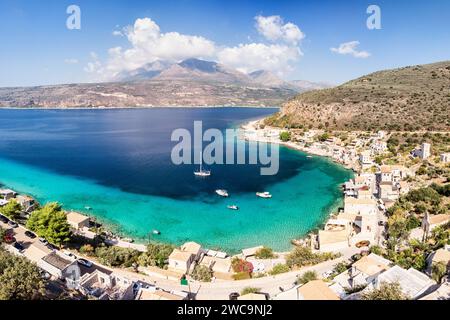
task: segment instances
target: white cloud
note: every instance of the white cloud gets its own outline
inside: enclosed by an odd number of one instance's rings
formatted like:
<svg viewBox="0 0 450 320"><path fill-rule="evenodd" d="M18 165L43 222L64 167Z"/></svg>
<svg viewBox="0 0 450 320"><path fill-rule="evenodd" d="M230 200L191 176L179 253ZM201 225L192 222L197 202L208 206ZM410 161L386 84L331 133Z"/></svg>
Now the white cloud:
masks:
<svg viewBox="0 0 450 320"><path fill-rule="evenodd" d="M269 17L259 16L255 17L256 23L256 27L259 33L269 40L274 41L281 40L286 42L290 44L297 45L305 36L298 26L290 22L285 24L280 16L274 15L276 16L267 16Z"/></svg>
<svg viewBox="0 0 450 320"><path fill-rule="evenodd" d="M149 18L137 19L133 25L112 33L117 35L122 34L129 40L130 48L115 47L108 50L108 59L103 65L95 53L91 53L91 62L85 67L85 71L102 77L96 80L109 80L113 79L122 72L137 69L148 63L158 60L177 62L189 58L196 58L210 60L214 60L242 71L249 72L262 69L276 72L280 75L292 69L292 63L297 61L302 54L298 46L304 35L298 27L291 23L284 24L280 16L266 17L256 17L258 31L273 43L269 44L263 43L249 43L231 47L219 46L212 41L201 36L183 34L176 32L163 33L157 23Z"/></svg>
<svg viewBox="0 0 450 320"><path fill-rule="evenodd" d="M119 30L114 30L112 33L113 36L124 36L123 32Z"/></svg>
<svg viewBox="0 0 450 320"><path fill-rule="evenodd" d="M70 58L69 59L65 59L64 62L64 63L69 64L78 64L79 60L78 62L78 59Z"/></svg>
<svg viewBox="0 0 450 320"><path fill-rule="evenodd" d="M344 55L351 55L356 58L367 58L371 55L369 52L365 51L358 51L357 48L361 42L357 41L351 41L349 42L343 43L337 48L331 48L330 50L333 52Z"/></svg>
<svg viewBox="0 0 450 320"><path fill-rule="evenodd" d="M297 61L302 54L299 47L276 44L268 45L260 43L251 43L249 44L241 44L235 47L225 48L218 52L218 61L225 65L236 68L240 71L247 73L262 69L274 72L281 76L292 70L291 63Z"/></svg>

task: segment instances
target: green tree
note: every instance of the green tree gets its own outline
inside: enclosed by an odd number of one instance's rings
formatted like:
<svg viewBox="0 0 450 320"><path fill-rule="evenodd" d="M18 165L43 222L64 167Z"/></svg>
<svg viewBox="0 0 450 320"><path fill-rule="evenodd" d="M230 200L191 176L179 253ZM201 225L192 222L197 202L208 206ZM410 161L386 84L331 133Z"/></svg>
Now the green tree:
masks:
<svg viewBox="0 0 450 320"><path fill-rule="evenodd" d="M263 248L257 250L255 256L258 259L271 259L276 257L272 249L267 247L263 247Z"/></svg>
<svg viewBox="0 0 450 320"><path fill-rule="evenodd" d="M432 277L436 282L440 283L442 279L447 273L447 266L445 263L441 262L437 262L432 265Z"/></svg>
<svg viewBox="0 0 450 320"><path fill-rule="evenodd" d="M70 227L67 221L67 217L58 203L49 203L40 209L33 211L27 223L27 228L35 232L37 235L46 239L51 243L60 246L70 241L71 234Z"/></svg>
<svg viewBox="0 0 450 320"><path fill-rule="evenodd" d="M297 285L302 285L314 280L317 280L318 278L317 273L314 271L307 271L301 275L298 276L296 282Z"/></svg>
<svg viewBox="0 0 450 320"><path fill-rule="evenodd" d="M364 293L360 296L362 300L408 300L408 298L401 290L401 285L397 282L392 283L382 283L379 289L374 289Z"/></svg>
<svg viewBox="0 0 450 320"><path fill-rule="evenodd" d="M20 214L22 210L22 206L14 199L12 199L4 206L0 208L0 213L9 218L13 220L15 220L20 217Z"/></svg>
<svg viewBox="0 0 450 320"><path fill-rule="evenodd" d="M154 243L150 243L147 247L147 251L140 256L138 261L141 266L156 266L162 268L167 264L168 259L170 255L174 251L174 246L167 244Z"/></svg>
<svg viewBox="0 0 450 320"><path fill-rule="evenodd" d="M323 142L330 138L330 135L327 133L325 133L321 135L318 137L318 140L321 142Z"/></svg>
<svg viewBox="0 0 450 320"><path fill-rule="evenodd" d="M287 131L284 131L280 133L280 140L284 142L287 142L291 140L291 133Z"/></svg>
<svg viewBox="0 0 450 320"><path fill-rule="evenodd" d="M208 267L201 265L197 265L194 269L191 275L194 280L205 282L211 282L212 276L212 271Z"/></svg>
<svg viewBox="0 0 450 320"><path fill-rule="evenodd" d="M25 258L16 256L0 248L0 300L29 300L42 298L45 291L45 282L41 276L39 268Z"/></svg>

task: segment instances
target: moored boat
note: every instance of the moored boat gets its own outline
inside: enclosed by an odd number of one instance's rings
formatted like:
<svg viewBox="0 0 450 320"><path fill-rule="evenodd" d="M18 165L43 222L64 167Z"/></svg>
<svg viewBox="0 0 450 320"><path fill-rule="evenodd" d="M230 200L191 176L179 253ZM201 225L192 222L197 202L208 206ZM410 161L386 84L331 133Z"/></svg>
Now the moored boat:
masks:
<svg viewBox="0 0 450 320"><path fill-rule="evenodd" d="M272 195L268 192L257 192L256 195L257 196L261 198L272 198Z"/></svg>
<svg viewBox="0 0 450 320"><path fill-rule="evenodd" d="M231 210L239 210L239 207L235 205L228 205L227 208Z"/></svg>
<svg viewBox="0 0 450 320"><path fill-rule="evenodd" d="M217 194L222 197L228 197L229 195L227 191L228 190L221 189L219 189L215 191L216 193Z"/></svg>

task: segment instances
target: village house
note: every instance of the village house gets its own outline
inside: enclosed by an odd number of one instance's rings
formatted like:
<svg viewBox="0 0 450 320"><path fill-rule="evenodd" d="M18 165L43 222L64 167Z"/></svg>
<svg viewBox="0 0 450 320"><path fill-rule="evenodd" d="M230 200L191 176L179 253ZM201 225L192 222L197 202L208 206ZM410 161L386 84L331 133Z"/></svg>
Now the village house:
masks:
<svg viewBox="0 0 450 320"><path fill-rule="evenodd" d="M225 274L229 273L231 269L231 259L229 258L224 258L226 259L221 258L206 256L204 256L200 263L200 265L202 265L208 268L214 272L214 273Z"/></svg>
<svg viewBox="0 0 450 320"><path fill-rule="evenodd" d="M169 269L176 271L182 272L187 274L195 267L195 263L200 261L204 254L204 253L200 245L194 242L187 242L180 247L180 249L174 249L169 258Z"/></svg>
<svg viewBox="0 0 450 320"><path fill-rule="evenodd" d="M359 160L362 167L364 169L371 167L373 165L372 156L370 150L366 150L360 153L360 155Z"/></svg>
<svg viewBox="0 0 450 320"><path fill-rule="evenodd" d="M428 143L422 143L422 145L421 146L414 149L411 154L412 154L413 157L417 157L423 160L424 160L428 159L431 155L431 145Z"/></svg>
<svg viewBox="0 0 450 320"><path fill-rule="evenodd" d="M431 275L432 271L432 266L438 263L442 263L447 266L447 272L450 272L450 245L445 245L445 247L437 250L436 251L431 253L427 258L427 274Z"/></svg>
<svg viewBox="0 0 450 320"><path fill-rule="evenodd" d="M406 270L396 265L386 271L379 274L374 280L365 290L379 289L383 283L399 283L402 293L411 299L418 299L423 295L429 293L428 290L436 283L426 275L420 272L413 268Z"/></svg>
<svg viewBox="0 0 450 320"><path fill-rule="evenodd" d="M93 272L84 274L80 279L78 288L81 293L89 297L99 300L134 300L133 286L134 282L126 278L117 275L113 273L109 274L104 273L97 269Z"/></svg>
<svg viewBox="0 0 450 320"><path fill-rule="evenodd" d="M269 298L268 294L262 293L249 293L238 297L237 300L245 300L249 301L254 300L260 301L264 300L268 300Z"/></svg>
<svg viewBox="0 0 450 320"><path fill-rule="evenodd" d="M340 300L339 296L333 291L329 288L328 284L321 280L313 280L297 288L298 296L298 300Z"/></svg>
<svg viewBox="0 0 450 320"><path fill-rule="evenodd" d="M450 153L442 153L440 156L440 162L444 163L447 164L445 163L450 163Z"/></svg>
<svg viewBox="0 0 450 320"><path fill-rule="evenodd" d="M387 143L383 141L377 141L371 144L373 145L370 146L371 150L371 154L374 156L377 155L382 154L387 151Z"/></svg>
<svg viewBox="0 0 450 320"><path fill-rule="evenodd" d="M446 214L443 214L431 215L427 212L426 212L423 219L422 220L422 228L424 232L424 237L429 237L431 233L435 228L450 222L450 215Z"/></svg>
<svg viewBox="0 0 450 320"><path fill-rule="evenodd" d="M326 224L323 230L319 230L318 235L318 240L319 250L322 252L338 252L341 250L349 247L349 242L352 232L352 221L345 219L330 219Z"/></svg>
<svg viewBox="0 0 450 320"><path fill-rule="evenodd" d="M182 296L169 292L151 287L153 288L140 288L136 296L136 300L151 301L151 300L155 301L159 300L164 301L177 301L186 300L188 295Z"/></svg>
<svg viewBox="0 0 450 320"><path fill-rule="evenodd" d="M0 189L0 199L7 200L13 199L18 194L14 191L9 189Z"/></svg>
<svg viewBox="0 0 450 320"><path fill-rule="evenodd" d="M63 257L55 251L43 257L37 264L41 268L53 276L59 279L64 279L75 271L79 269L78 265L75 259L72 259L68 257Z"/></svg>
<svg viewBox="0 0 450 320"><path fill-rule="evenodd" d="M389 269L392 262L378 255L372 253L367 256L362 257L361 259L357 261L346 271L338 275L333 280L333 284L329 287L342 298L347 296L345 289L355 288L367 286L369 283L373 282L376 277L383 272Z"/></svg>
<svg viewBox="0 0 450 320"><path fill-rule="evenodd" d="M70 226L75 230L80 230L84 228L88 228L90 224L90 218L77 212L71 211L67 213L67 221Z"/></svg>
<svg viewBox="0 0 450 320"><path fill-rule="evenodd" d="M37 204L35 200L31 197L26 195L17 195L16 198L17 202L22 206L23 210L27 213L31 213L35 208Z"/></svg>

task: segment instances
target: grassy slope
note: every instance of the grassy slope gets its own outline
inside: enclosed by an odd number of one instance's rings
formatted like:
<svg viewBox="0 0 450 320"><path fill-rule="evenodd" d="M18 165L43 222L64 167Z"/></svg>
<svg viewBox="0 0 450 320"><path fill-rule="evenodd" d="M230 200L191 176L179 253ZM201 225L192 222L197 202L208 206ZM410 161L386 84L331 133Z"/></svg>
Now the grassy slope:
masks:
<svg viewBox="0 0 450 320"><path fill-rule="evenodd" d="M286 103L281 113L266 120L267 124L279 126L287 126L313 128L327 128L337 130L374 130L379 129L412 131L417 130L436 130L445 131L450 129L450 60L437 63L376 72L372 74L353 80L335 88L313 91L298 95Z"/></svg>

